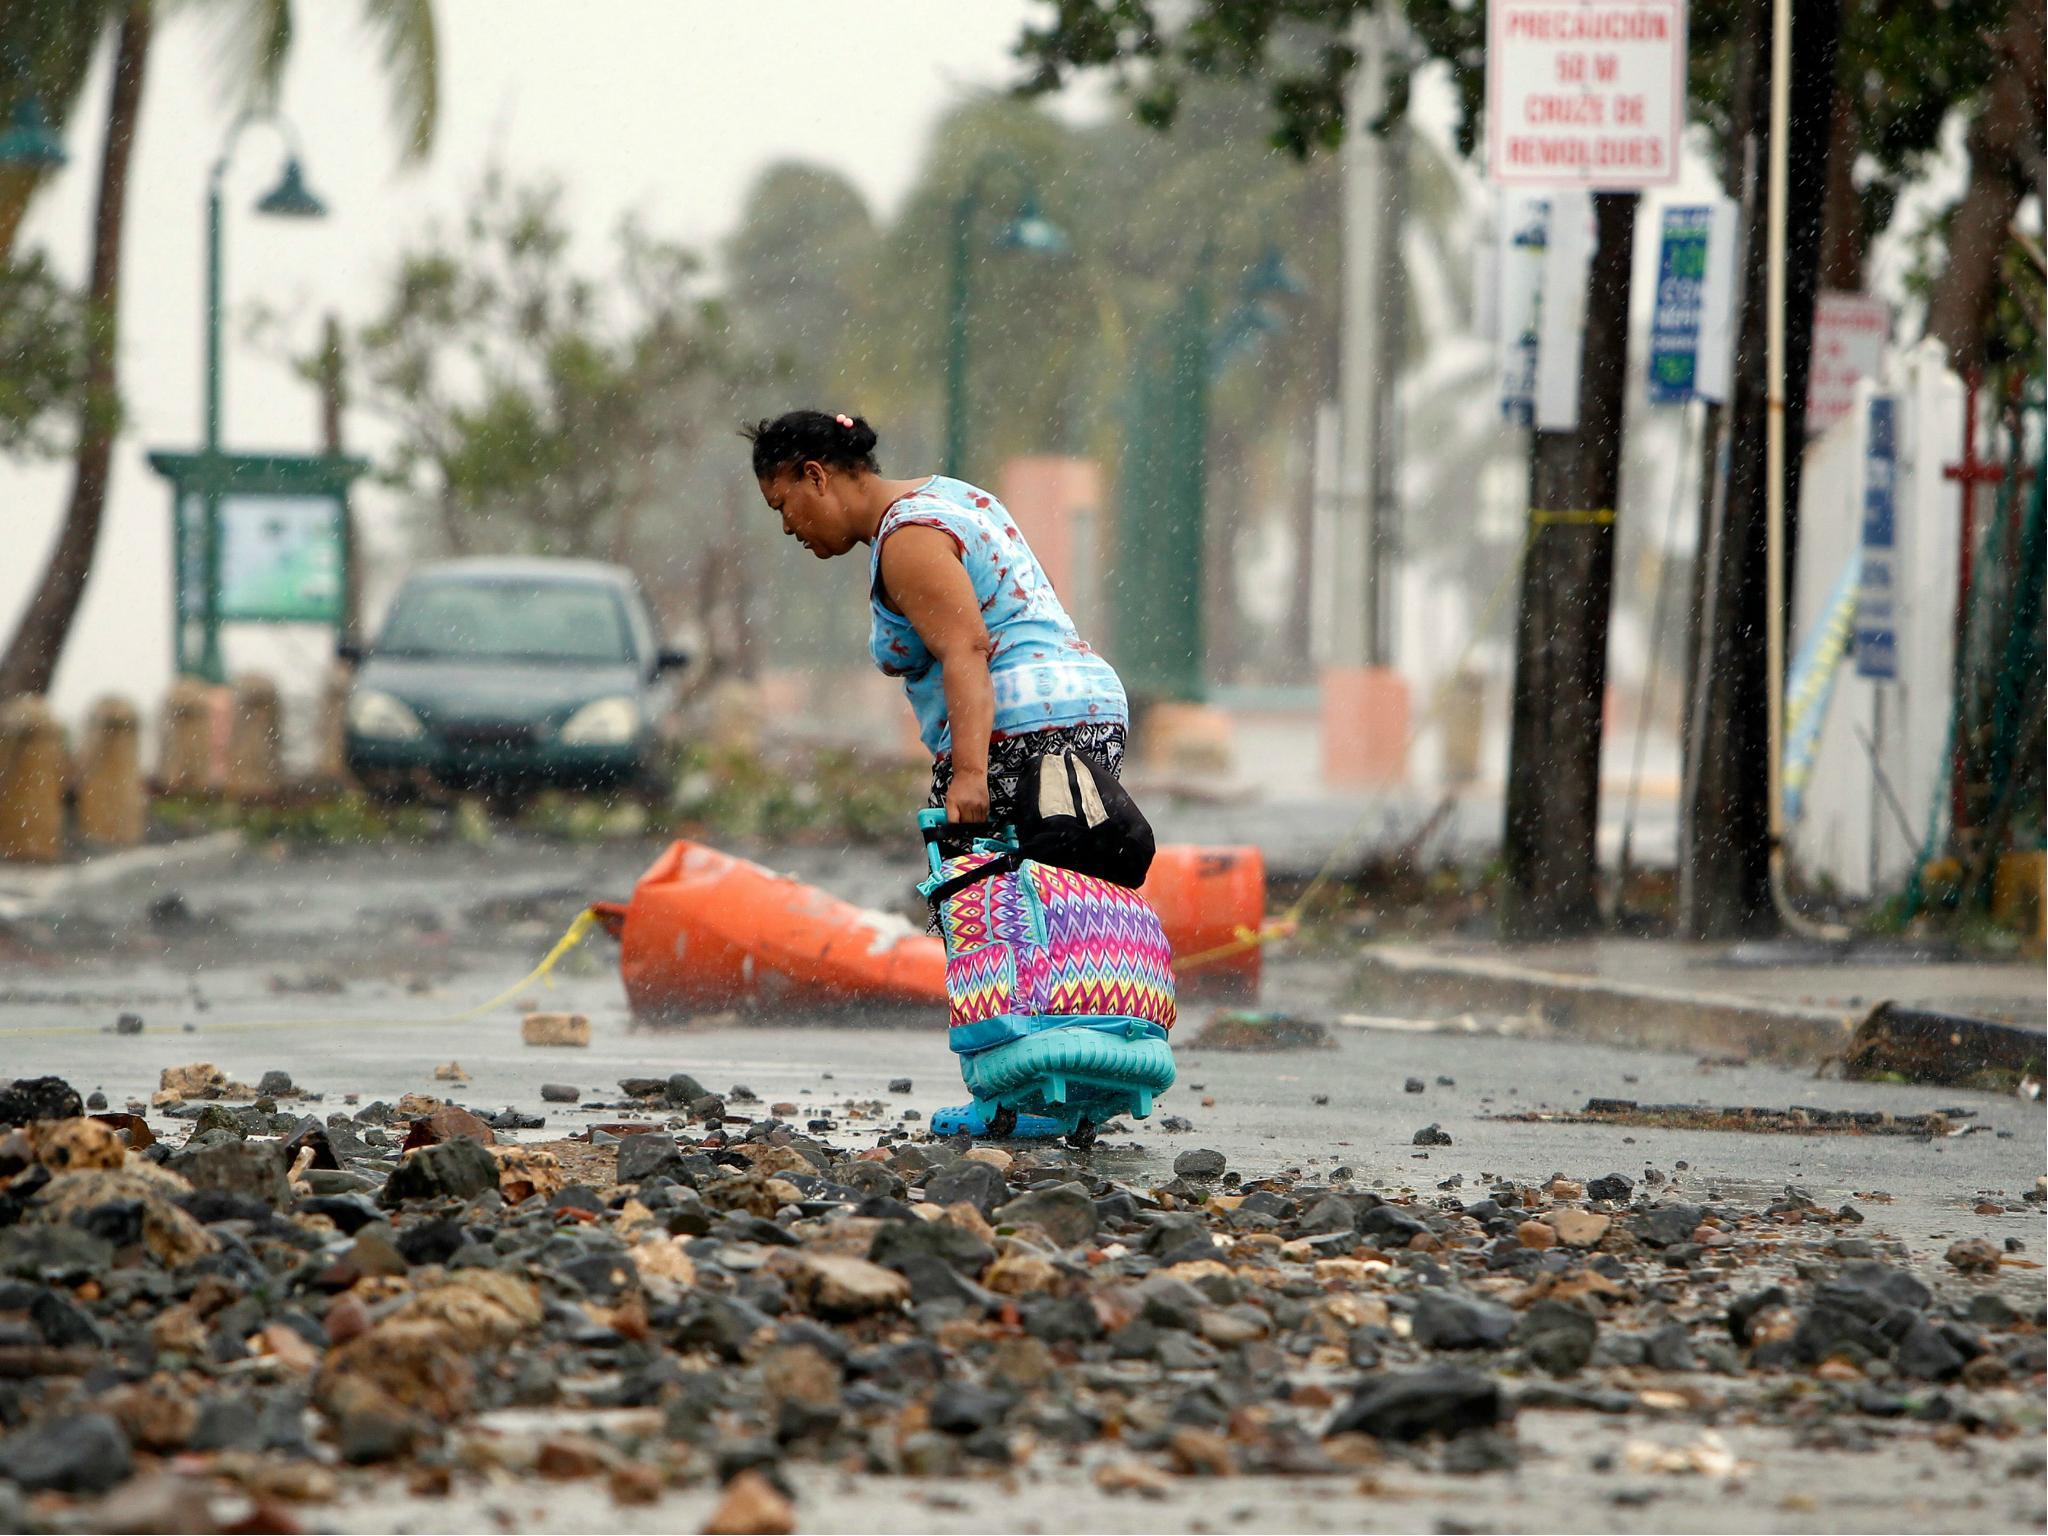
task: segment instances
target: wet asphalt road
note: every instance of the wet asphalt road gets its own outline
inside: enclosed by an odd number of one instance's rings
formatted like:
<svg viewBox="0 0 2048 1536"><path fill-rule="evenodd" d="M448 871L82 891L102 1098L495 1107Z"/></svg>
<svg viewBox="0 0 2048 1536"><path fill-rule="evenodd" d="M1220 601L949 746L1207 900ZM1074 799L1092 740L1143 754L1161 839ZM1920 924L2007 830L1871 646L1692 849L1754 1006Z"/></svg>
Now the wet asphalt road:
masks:
<svg viewBox="0 0 2048 1536"><path fill-rule="evenodd" d="M261 853L124 880L64 902L0 935L0 1076L59 1075L114 1102L149 1096L163 1067L204 1059L247 1081L280 1066L336 1111L344 1093L392 1099L409 1090L446 1093L480 1110L510 1105L548 1117L535 1139L554 1139L616 1114L588 1106L615 1097L618 1077L689 1071L720 1092L739 1084L834 1119L841 1143L961 1098L941 1019L902 1018L858 1028L822 1019L727 1017L674 1030L632 1027L607 939L593 937L532 1000L590 1014L595 1040L587 1051L522 1047L516 1003L458 1023L444 1021L511 985L589 899L623 896L657 849L649 843L578 848L503 837L492 844L297 856ZM1340 1027L1335 1050L1223 1055L1190 1044L1211 1009L1194 1003L1176 1034L1181 1081L1152 1120L1105 1139L1093 1158L1120 1179L1164 1178L1180 1150L1213 1146L1243 1175L1349 1166L1365 1185L1428 1190L1458 1178L1468 1199L1495 1174L1523 1180L1656 1171L1694 1199L1767 1197L1795 1183L1829 1206L1852 1202L1931 1274L1952 1237L2016 1238L2041 1256L2040 1208L1988 1217L1971 1210L1984 1193L2016 1203L2045 1165L2042 1109L2013 1098L1907 1086L1829 1082L1777 1067L1710 1065L1685 1056L1458 1032ZM2026 1446L1986 1451L1978 1477L1959 1487L1954 1462L1917 1443L1851 1461L1762 1428L1729 1427L1734 1451L1752 1464L1740 1487L1586 1471L1657 1425L1531 1412L1518 1432L1538 1453L1514 1479L1462 1480L1401 1468L1378 1485L1236 1482L1225 1499L1181 1486L1162 1504L1108 1500L1035 1472L1021 1489L914 1487L808 1471L805 1504L840 1529L1420 1529L1446 1518L1470 1529L2040 1529L2039 1478L2013 1477ZM1582 1106L1589 1096L1726 1105L1857 1107L1905 1114L1960 1107L1987 1131L1931 1142L1901 1137L1782 1136L1520 1123L1496 1115ZM565 1488L429 1503L383 1495L338 1506L321 1524L345 1529L696 1528L709 1497L693 1491L646 1512L620 1510L589 1491ZM863 853L792 850L773 861L873 905L901 904L913 866ZM1330 1017L1343 1010L1343 966L1275 957L1265 1002ZM544 1082L578 1085L583 1106L542 1104ZM2041 1271L2007 1271L2017 1295L2039 1305ZM1411 1136L1433 1121L1454 1139L1423 1154ZM451 1091L432 1071L452 1059L470 1079ZM847 1120L847 1102L884 1105L875 1120ZM121 1012L146 1020L140 1036L112 1033ZM1185 1116L1193 1129L1167 1133L1163 1116ZM888 1080L908 1076L912 1093L890 1095ZM160 910L174 892L183 915Z"/></svg>
<svg viewBox="0 0 2048 1536"><path fill-rule="evenodd" d="M615 1099L618 1077L688 1071L719 1092L742 1082L762 1096L828 1109L847 1100L889 1100L888 1124L905 1108L928 1114L962 1097L941 1021L903 1014L863 1026L806 1016L733 1014L679 1028L635 1028L627 1012L609 939L596 934L558 970L556 980L478 1018L445 1022L517 981L589 899L625 896L658 845L571 846L503 836L493 843L282 856L254 852L198 869L169 868L88 893L41 918L31 954L0 958L0 1040L10 1076L52 1072L121 1101L149 1096L163 1067L204 1059L247 1081L280 1066L311 1091L387 1098L435 1088L433 1068L457 1060L470 1077L455 1096L474 1106L547 1113L546 1138L574 1131L605 1113L541 1103L542 1082L573 1083L588 1101ZM2015 1098L1942 1088L1832 1082L1780 1067L1710 1063L1674 1054L1427 1029L1338 1028L1336 1050L1253 1054L1204 1052L1192 1043L1213 1008L1193 1001L1175 1034L1180 1080L1155 1117L1096 1153L1122 1176L1161 1173L1190 1145L1216 1147L1245 1175L1349 1166L1368 1184L1422 1189L1461 1175L1470 1190L1492 1173L1523 1179L1659 1171L1696 1197L1772 1193L1793 1182L1830 1205L1852 1200L1918 1247L1978 1233L2041 1246L2038 1216L1974 1216L1980 1194L2019 1198L2045 1166L2043 1111ZM1980 1131L1931 1143L1909 1137L1771 1135L1515 1122L1500 1115L1579 1108L1592 1096L1670 1103L1879 1109L1902 1115L1963 1108ZM772 861L866 904L902 905L915 866L865 851L783 849ZM1264 1002L1328 1019L1343 1012L1343 965L1272 958ZM522 1047L518 1002L587 1012L595 1029L588 1051ZM1454 1141L1424 1153L1411 1137L1433 1122ZM120 1012L143 1015L143 1035L111 1034ZM183 918L148 917L174 891ZM1193 1123L1186 1133L1158 1130L1167 1114ZM907 1075L915 1091L891 1098L886 1083Z"/></svg>

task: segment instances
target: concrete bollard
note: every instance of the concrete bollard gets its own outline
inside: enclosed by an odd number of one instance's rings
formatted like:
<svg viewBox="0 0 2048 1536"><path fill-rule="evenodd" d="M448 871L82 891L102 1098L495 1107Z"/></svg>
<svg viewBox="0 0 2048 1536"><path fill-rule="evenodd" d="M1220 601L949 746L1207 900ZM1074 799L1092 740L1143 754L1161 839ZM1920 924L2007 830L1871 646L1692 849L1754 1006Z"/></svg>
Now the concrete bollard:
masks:
<svg viewBox="0 0 2048 1536"><path fill-rule="evenodd" d="M234 681L231 723L224 783L227 795L236 801L273 797L280 789L281 705L275 683L260 674L245 674Z"/></svg>
<svg viewBox="0 0 2048 1536"><path fill-rule="evenodd" d="M751 756L758 755L762 746L762 724L767 708L764 690L758 685L734 678L726 678L713 685L705 701L706 737L713 748Z"/></svg>
<svg viewBox="0 0 2048 1536"><path fill-rule="evenodd" d="M1477 783L1482 767L1485 720L1485 685L1483 677L1469 671L1458 673L1444 684L1440 703L1443 740L1443 776L1447 787L1460 788Z"/></svg>
<svg viewBox="0 0 2048 1536"><path fill-rule="evenodd" d="M342 785L348 780L345 747L346 710L353 679L353 669L341 664L334 664L328 670L321 693L317 729L317 748L314 769L315 780L326 785Z"/></svg>
<svg viewBox="0 0 2048 1536"><path fill-rule="evenodd" d="M187 796L203 794L212 786L210 688L198 679L182 676L174 681L167 694L161 717L157 781L158 792L167 795Z"/></svg>
<svg viewBox="0 0 2048 1536"><path fill-rule="evenodd" d="M20 695L0 707L0 859L43 862L57 861L63 852L63 803L67 774L67 755L62 729L40 696Z"/></svg>
<svg viewBox="0 0 2048 1536"><path fill-rule="evenodd" d="M146 812L141 777L140 720L138 710L125 699L111 696L101 699L93 709L78 762L74 790L77 831L85 841L108 846L135 846L143 840Z"/></svg>
<svg viewBox="0 0 2048 1536"><path fill-rule="evenodd" d="M1232 723L1228 714L1211 706L1162 700L1141 709L1136 730L1139 759L1147 771L1226 778L1232 769Z"/></svg>

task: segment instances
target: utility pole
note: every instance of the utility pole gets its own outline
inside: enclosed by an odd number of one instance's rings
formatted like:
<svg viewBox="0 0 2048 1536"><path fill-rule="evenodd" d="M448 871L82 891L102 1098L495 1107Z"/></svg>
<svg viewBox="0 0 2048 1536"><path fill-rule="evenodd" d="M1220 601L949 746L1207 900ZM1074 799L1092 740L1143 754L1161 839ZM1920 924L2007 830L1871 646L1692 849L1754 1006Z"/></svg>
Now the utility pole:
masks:
<svg viewBox="0 0 2048 1536"><path fill-rule="evenodd" d="M1775 935L1781 925L1771 883L1769 630L1791 616L1770 611L1767 596L1769 290L1766 241L1769 188L1769 82L1773 11L1771 0L1747 0L1735 31L1737 56L1725 189L1742 204L1743 261L1731 401L1719 411L1723 451L1702 495L1698 624L1679 825L1680 932L1695 940ZM1792 591L1798 500L1841 9L1835 2L1794 6L1791 20L1789 162L1786 184L1785 371L1783 402L1786 591Z"/></svg>
<svg viewBox="0 0 2048 1536"><path fill-rule="evenodd" d="M343 455L343 423L346 406L346 356L339 317L330 312L324 317L320 353L316 364L321 416L321 441L324 452L337 458ZM345 565L343 576L345 611L340 615L339 634L343 640L355 640L359 634L360 596L360 555L352 505L344 497L341 514L345 521L342 543Z"/></svg>
<svg viewBox="0 0 2048 1536"><path fill-rule="evenodd" d="M1528 530L1515 639L1516 662L1506 803L1503 931L1512 939L1542 939L1588 932L1599 925L1597 843L1607 646L1617 510L1619 506L1634 230L1639 198L1634 192L1596 192L1592 198L1596 245L1587 271L1576 428L1532 432ZM1546 306L1563 298L1545 293Z"/></svg>
<svg viewBox="0 0 2048 1536"><path fill-rule="evenodd" d="M1354 22L1352 41L1361 56L1347 98L1347 127L1341 161L1344 243L1336 489L1331 505L1331 601L1321 686L1324 771L1331 782L1361 784L1398 782L1405 778L1409 713L1406 683L1393 668L1393 590L1399 534L1392 512L1396 442L1391 405L1398 360L1400 291L1396 279L1405 174L1405 129L1384 129L1402 26L1393 0L1382 0Z"/></svg>

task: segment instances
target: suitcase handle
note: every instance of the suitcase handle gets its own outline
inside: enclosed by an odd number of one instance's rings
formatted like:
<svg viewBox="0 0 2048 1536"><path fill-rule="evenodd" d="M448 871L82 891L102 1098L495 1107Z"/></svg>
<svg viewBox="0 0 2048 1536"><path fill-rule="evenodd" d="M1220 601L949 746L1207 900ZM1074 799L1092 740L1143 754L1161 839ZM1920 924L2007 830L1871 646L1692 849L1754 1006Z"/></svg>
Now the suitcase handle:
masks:
<svg viewBox="0 0 2048 1536"><path fill-rule="evenodd" d="M939 876L945 843L974 852L985 846L991 851L1015 853L1018 847L1014 828L989 822L949 822L944 808L928 807L917 811L917 822L923 842L931 877Z"/></svg>

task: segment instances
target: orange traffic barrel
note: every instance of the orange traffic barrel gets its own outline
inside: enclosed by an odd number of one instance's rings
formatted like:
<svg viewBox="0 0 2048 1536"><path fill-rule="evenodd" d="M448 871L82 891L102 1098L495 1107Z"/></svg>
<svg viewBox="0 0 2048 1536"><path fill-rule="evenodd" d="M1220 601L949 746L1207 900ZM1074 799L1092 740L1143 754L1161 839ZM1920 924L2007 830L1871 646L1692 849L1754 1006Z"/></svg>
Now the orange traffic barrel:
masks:
<svg viewBox="0 0 2048 1536"><path fill-rule="evenodd" d="M678 840L645 872L624 911L601 905L601 914L620 939L622 977L631 1007L639 1015L684 1014L720 1010L750 999L788 1007L860 1003L945 1004L944 959L941 943L895 915L864 910L809 885L688 840Z"/></svg>
<svg viewBox="0 0 2048 1536"><path fill-rule="evenodd" d="M1142 892L1159 916L1174 954L1177 982L1183 992L1223 992L1246 996L1255 995L1261 979L1263 944L1250 939L1261 931L1265 916L1266 880L1262 853L1256 846L1220 847L1169 845L1158 848Z"/></svg>
<svg viewBox="0 0 2048 1536"><path fill-rule="evenodd" d="M678 840L640 878L628 904L595 903L600 920L621 945L620 969L630 1004L637 1016L690 1015L753 1001L784 1007L880 1004L946 1004L942 943L895 915L860 908L809 885L692 841ZM1259 986L1262 946L1244 940L1262 927L1265 896L1264 862L1257 848L1211 848L1176 845L1159 848L1143 893L1158 913L1174 956L1180 989L1253 995Z"/></svg>

